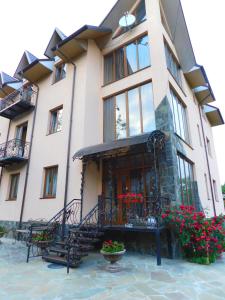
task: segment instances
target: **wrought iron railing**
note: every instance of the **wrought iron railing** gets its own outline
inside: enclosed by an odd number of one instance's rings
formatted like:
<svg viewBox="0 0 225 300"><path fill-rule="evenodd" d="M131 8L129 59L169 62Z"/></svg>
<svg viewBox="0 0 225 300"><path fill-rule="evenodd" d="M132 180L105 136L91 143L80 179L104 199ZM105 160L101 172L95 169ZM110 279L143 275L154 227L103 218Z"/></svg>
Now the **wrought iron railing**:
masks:
<svg viewBox="0 0 225 300"><path fill-rule="evenodd" d="M31 102L31 99L34 92L30 89L19 89L21 90L17 90L6 96L5 98L1 99L0 104L0 111L1 111L10 106L21 101L26 102Z"/></svg>
<svg viewBox="0 0 225 300"><path fill-rule="evenodd" d="M73 199L67 204L65 208L61 209L58 213L49 220L47 224L49 225L53 223L57 223L62 224L63 222L63 220L65 220L65 224L70 225L75 225L80 223L81 204L81 199Z"/></svg>
<svg viewBox="0 0 225 300"><path fill-rule="evenodd" d="M26 159L28 158L29 150L30 143L24 141L20 139L14 139L2 144L0 144L0 160L3 160L13 158L21 158Z"/></svg>
<svg viewBox="0 0 225 300"><path fill-rule="evenodd" d="M102 204L101 223L105 226L117 226L134 227L136 226L149 227L147 228L160 226L162 222L161 215L163 210L170 207L170 202L169 198L163 197L157 196L159 197L144 197L140 199L136 199L116 198L102 198Z"/></svg>

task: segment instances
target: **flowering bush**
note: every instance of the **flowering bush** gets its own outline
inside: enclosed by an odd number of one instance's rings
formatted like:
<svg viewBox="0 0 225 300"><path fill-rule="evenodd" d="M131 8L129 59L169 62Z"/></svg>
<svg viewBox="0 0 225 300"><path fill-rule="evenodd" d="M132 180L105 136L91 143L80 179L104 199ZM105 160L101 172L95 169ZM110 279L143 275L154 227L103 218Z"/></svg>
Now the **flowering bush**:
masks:
<svg viewBox="0 0 225 300"><path fill-rule="evenodd" d="M47 232L42 232L38 233L34 235L33 236L33 241L36 242L47 241L51 240L51 235Z"/></svg>
<svg viewBox="0 0 225 300"><path fill-rule="evenodd" d="M128 204L131 203L142 203L143 201L143 196L142 194L132 193L127 193L125 194L119 194L118 197L119 200L123 200L123 202Z"/></svg>
<svg viewBox="0 0 225 300"><path fill-rule="evenodd" d="M187 206L181 205L179 208L175 207L165 211L162 215L162 217L167 224L172 224L178 236L179 241L182 248L184 257L191 261L204 264L208 264L215 261L218 256L225 250L225 230L223 226L224 220L224 216L220 216L214 217L210 219L206 218L204 212L197 212L193 206Z"/></svg>
<svg viewBox="0 0 225 300"><path fill-rule="evenodd" d="M124 250L124 244L122 243L120 243L116 241L109 240L104 242L102 247L102 251L110 253L114 253L119 252Z"/></svg>

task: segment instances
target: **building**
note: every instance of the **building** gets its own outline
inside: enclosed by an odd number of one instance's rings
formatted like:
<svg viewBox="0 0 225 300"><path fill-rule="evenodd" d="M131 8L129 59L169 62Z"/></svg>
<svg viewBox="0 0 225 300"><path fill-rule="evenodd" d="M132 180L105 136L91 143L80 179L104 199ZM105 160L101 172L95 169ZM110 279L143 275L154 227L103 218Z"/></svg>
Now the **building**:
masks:
<svg viewBox="0 0 225 300"><path fill-rule="evenodd" d="M112 222L123 225L128 221L123 212L130 207L129 201L121 204L122 199L129 197L140 197L146 208L157 194L175 204L195 205L199 209L205 210L209 216L224 213L224 208L217 166L212 133L212 127L224 124L220 111L213 104L215 99L204 68L196 62L180 2L176 0L119 0L99 26L86 25L67 37L59 29L55 29L46 48L44 59L39 59L26 50L20 61L13 77L2 72L0 79L0 163L1 167L0 192L0 220L10 226L33 219L44 219L48 220L74 198L82 199L82 216L86 215L96 203L100 194L105 207L117 211ZM135 16L135 22L132 26L124 28L119 26L119 21L126 11ZM150 146L158 139L162 142L162 148Z"/></svg>

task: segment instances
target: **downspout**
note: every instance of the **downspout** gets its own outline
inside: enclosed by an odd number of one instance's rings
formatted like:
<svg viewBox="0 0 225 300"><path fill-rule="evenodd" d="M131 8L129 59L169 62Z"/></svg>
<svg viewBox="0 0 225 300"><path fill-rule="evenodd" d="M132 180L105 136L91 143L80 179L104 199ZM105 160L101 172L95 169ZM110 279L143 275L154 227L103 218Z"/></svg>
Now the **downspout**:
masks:
<svg viewBox="0 0 225 300"><path fill-rule="evenodd" d="M212 179L210 169L208 153L207 148L206 142L206 138L204 129L202 117L200 105L203 105L203 102L211 95L209 95L205 97L198 106L199 110L199 114L200 118L202 132L204 143L205 154L206 158L208 173L209 177L210 187L212 198L213 204L214 216L216 216L216 209L214 196L212 183Z"/></svg>
<svg viewBox="0 0 225 300"><path fill-rule="evenodd" d="M76 70L76 66L63 52L58 49L58 44L56 48L56 49L61 55L65 57L68 62L72 64L73 68L73 76L72 85L71 102L70 113L69 126L69 130L67 148L67 152L66 171L65 185L64 196L64 209L63 213L62 232L62 239L64 238L65 234L66 213L66 209L68 193L68 185L69 173L70 165L71 145L71 138L72 128L73 118L74 102L75 88Z"/></svg>
<svg viewBox="0 0 225 300"><path fill-rule="evenodd" d="M8 131L7 130L6 144L7 144L9 136L11 121L12 120L9 120ZM1 183L3 174L3 167L1 167L0 180L0 185L1 187Z"/></svg>
<svg viewBox="0 0 225 300"><path fill-rule="evenodd" d="M39 87L37 84L30 82L31 83L35 86L37 87L37 91L35 105L33 121L32 125L31 136L30 146L28 158L27 166L26 170L24 188L22 202L20 216L19 224L19 228L21 228L22 224L23 215L24 211L25 201L27 189L28 179L29 172L30 166L30 159L32 150L34 131L35 123L36 119L37 109L39 94Z"/></svg>

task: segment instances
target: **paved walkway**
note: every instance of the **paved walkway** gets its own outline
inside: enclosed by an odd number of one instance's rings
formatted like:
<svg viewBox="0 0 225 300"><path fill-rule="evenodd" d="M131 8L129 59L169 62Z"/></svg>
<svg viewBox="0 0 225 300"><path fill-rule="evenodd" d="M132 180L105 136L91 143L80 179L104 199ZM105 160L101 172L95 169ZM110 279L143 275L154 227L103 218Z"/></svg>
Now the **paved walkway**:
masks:
<svg viewBox="0 0 225 300"><path fill-rule="evenodd" d="M147 255L130 254L126 254L120 264L124 269L119 273L109 273L104 270L105 262L99 254L92 254L85 259L79 269L72 269L68 276L65 268L57 269L48 269L48 263L44 262L39 258L32 259L27 265L25 261L26 257L26 248L19 243L12 244L12 240L1 239L4 243L0 245L0 300L76 300L80 299L103 300L142 300L146 299L155 300L218 300L225 299L225 256L214 264L209 266L204 266L193 264L180 260L173 260L163 259L162 266L157 267L155 258Z"/></svg>

